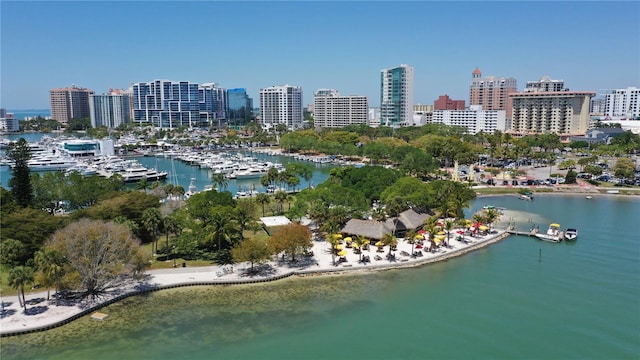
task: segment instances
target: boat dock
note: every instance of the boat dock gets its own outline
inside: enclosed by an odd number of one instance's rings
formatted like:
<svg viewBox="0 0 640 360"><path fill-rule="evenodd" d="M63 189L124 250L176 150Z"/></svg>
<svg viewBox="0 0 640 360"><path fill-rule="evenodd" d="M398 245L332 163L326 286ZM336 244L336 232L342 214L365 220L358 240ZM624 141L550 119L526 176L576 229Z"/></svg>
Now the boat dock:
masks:
<svg viewBox="0 0 640 360"><path fill-rule="evenodd" d="M538 228L536 227L531 230L527 231L519 231L515 229L508 229L507 232L512 235L532 236L535 236L538 232Z"/></svg>

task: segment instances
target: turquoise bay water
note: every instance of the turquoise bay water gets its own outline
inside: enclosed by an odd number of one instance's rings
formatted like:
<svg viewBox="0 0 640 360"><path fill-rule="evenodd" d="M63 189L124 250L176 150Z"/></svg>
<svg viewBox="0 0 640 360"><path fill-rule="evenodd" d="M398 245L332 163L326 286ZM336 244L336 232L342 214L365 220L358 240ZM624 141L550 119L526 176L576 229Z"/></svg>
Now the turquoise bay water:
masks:
<svg viewBox="0 0 640 360"><path fill-rule="evenodd" d="M637 359L640 352L640 273L640 237L637 230L640 199L623 198L538 195L532 203L508 195L475 200L470 213L486 205L502 206L508 209L504 220L513 221L523 228L536 224L542 228L552 222L579 229L580 235L576 243L547 243L528 237L511 237L499 243L455 259L418 268L351 275L298 278L260 285L174 289L128 299L103 309L110 317L103 321L86 318L47 332L2 339L2 359L145 359L168 358L213 359L415 359L431 358Z"/></svg>

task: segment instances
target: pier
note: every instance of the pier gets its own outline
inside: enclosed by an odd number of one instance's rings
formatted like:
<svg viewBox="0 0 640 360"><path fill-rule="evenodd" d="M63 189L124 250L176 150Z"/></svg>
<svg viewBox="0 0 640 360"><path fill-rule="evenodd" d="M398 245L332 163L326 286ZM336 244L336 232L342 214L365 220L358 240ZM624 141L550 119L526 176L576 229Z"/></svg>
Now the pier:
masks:
<svg viewBox="0 0 640 360"><path fill-rule="evenodd" d="M519 231L515 229L509 228L506 232L512 235L532 236L535 236L538 232L538 228L536 227L531 230L527 231Z"/></svg>

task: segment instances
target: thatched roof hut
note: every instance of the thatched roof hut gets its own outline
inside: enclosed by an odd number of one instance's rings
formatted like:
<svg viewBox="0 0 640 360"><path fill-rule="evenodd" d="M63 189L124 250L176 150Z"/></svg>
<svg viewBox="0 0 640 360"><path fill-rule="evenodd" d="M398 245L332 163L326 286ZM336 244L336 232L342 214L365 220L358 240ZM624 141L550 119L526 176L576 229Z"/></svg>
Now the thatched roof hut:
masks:
<svg viewBox="0 0 640 360"><path fill-rule="evenodd" d="M363 236L369 239L373 239L380 240L386 234L392 233L393 229L392 227L388 227L386 223L381 221L370 220L350 219L341 231L341 232L350 235Z"/></svg>
<svg viewBox="0 0 640 360"><path fill-rule="evenodd" d="M397 223L395 218L388 218L386 221L387 225L393 230L395 226L397 232L404 232L408 230L412 229L416 230L422 227L424 223L430 216L427 214L419 213L412 209L408 209L400 214L397 218Z"/></svg>

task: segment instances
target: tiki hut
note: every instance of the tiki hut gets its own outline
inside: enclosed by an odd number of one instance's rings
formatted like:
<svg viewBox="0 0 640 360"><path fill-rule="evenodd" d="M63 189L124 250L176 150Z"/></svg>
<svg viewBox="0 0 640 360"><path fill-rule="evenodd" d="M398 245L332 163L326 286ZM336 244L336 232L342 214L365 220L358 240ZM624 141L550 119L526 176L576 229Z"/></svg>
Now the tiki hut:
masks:
<svg viewBox="0 0 640 360"><path fill-rule="evenodd" d="M420 230L424 224L425 220L426 220L431 216L423 213L419 213L412 209L408 209L400 214L397 218L389 218L386 220L386 224L391 230L396 229L396 236L400 237L404 237L405 232L412 229L415 230Z"/></svg>
<svg viewBox="0 0 640 360"><path fill-rule="evenodd" d="M392 234L393 228L388 226L385 222L381 221L369 220L352 219L347 222L345 226L341 231L342 233L347 234L353 236L363 236L369 239L380 240L386 234Z"/></svg>

